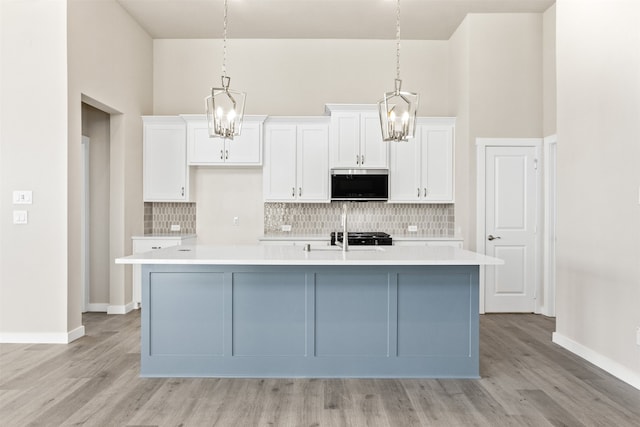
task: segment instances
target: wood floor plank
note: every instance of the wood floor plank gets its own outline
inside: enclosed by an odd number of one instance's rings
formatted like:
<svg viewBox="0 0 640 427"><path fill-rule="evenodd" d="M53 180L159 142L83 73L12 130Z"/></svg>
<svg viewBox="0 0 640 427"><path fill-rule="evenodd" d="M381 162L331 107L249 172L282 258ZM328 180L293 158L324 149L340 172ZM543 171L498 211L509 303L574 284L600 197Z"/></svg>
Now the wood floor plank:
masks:
<svg viewBox="0 0 640 427"><path fill-rule="evenodd" d="M534 404L548 421L555 427L574 426L581 426L585 425L560 405L553 399L541 390L521 390L520 393L523 397Z"/></svg>
<svg viewBox="0 0 640 427"><path fill-rule="evenodd" d="M284 379L139 378L140 312L111 316L93 312L82 317L88 335L68 345L3 344L0 348L0 423L1 427L48 426L207 426L383 427L412 426L597 426L638 427L640 416L640 392L550 341L555 321L541 316L505 314L480 316L480 370L482 378L477 380L395 379Z"/></svg>

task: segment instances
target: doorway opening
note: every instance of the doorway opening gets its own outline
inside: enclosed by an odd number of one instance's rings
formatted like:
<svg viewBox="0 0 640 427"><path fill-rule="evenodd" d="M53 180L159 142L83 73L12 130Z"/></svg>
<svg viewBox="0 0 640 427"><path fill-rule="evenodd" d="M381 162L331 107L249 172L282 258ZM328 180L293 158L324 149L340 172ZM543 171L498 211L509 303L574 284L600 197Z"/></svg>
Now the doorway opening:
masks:
<svg viewBox="0 0 640 427"><path fill-rule="evenodd" d="M82 302L82 312L92 311L99 312L107 312L110 300L110 162L110 114L82 102L82 150L83 154L82 167L83 171L82 178L83 182L82 199L81 228Z"/></svg>

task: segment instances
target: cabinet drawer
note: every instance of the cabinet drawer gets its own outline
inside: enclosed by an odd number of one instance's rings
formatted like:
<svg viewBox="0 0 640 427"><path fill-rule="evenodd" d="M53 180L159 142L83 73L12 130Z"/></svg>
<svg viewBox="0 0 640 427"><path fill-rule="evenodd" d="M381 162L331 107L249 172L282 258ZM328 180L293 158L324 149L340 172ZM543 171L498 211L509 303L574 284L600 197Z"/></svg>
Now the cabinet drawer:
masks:
<svg viewBox="0 0 640 427"><path fill-rule="evenodd" d="M184 244L190 244L195 242L195 238L169 239L148 239L134 239L132 245L133 253L141 253L173 246Z"/></svg>

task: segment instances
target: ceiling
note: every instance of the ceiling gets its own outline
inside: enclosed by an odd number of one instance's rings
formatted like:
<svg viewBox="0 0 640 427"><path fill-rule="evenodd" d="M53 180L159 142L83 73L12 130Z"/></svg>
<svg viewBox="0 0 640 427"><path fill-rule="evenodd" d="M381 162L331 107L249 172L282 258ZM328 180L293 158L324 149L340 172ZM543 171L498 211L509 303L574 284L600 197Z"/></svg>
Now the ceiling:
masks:
<svg viewBox="0 0 640 427"><path fill-rule="evenodd" d="M347 39L395 39L395 0L228 0L228 38L248 38ZM467 13L500 13L543 12L556 0L402 0L401 5L401 39L426 40L448 40ZM155 39L205 38L209 39L222 38L223 0L115 0Z"/></svg>

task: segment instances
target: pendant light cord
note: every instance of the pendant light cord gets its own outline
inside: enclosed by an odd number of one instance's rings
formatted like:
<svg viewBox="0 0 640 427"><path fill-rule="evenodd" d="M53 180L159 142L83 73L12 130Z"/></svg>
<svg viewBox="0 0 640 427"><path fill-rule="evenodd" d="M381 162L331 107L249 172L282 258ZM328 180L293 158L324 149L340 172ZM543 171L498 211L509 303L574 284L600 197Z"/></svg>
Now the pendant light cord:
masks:
<svg viewBox="0 0 640 427"><path fill-rule="evenodd" d="M397 61L396 68L396 79L400 80L400 0L397 0L396 15L396 63Z"/></svg>
<svg viewBox="0 0 640 427"><path fill-rule="evenodd" d="M227 44L227 0L224 0L224 6L223 33L223 51L222 72L224 78L228 77L227 76L226 69Z"/></svg>

